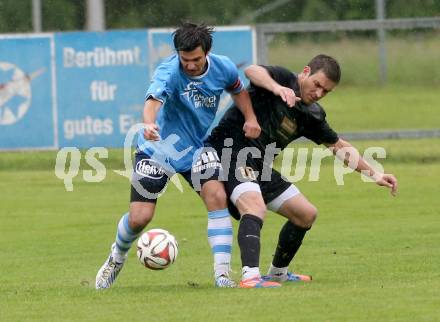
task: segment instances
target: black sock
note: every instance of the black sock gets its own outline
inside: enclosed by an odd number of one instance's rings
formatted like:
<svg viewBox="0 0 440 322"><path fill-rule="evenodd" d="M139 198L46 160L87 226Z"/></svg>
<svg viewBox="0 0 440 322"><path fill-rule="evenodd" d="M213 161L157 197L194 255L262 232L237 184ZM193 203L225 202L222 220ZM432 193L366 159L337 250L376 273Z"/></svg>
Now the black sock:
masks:
<svg viewBox="0 0 440 322"><path fill-rule="evenodd" d="M259 267L260 245L260 233L263 223L263 222L259 217L249 214L244 214L241 219L238 231L238 235L237 238L241 253L242 266Z"/></svg>
<svg viewBox="0 0 440 322"><path fill-rule="evenodd" d="M302 243L302 241L306 233L310 228L304 228L297 226L289 221L287 221L280 231L278 243L272 263L273 266L280 268L289 266L290 263L294 257Z"/></svg>

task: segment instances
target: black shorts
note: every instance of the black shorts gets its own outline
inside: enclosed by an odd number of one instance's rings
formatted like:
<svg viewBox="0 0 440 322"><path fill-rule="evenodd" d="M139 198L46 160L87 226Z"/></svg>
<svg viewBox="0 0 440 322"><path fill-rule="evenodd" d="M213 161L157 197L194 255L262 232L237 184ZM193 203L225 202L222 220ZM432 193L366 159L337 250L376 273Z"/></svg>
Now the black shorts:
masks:
<svg viewBox="0 0 440 322"><path fill-rule="evenodd" d="M237 199L243 192L250 191L254 191L261 192L264 201L270 210L278 211L281 202L299 193L298 189L277 171L273 169L271 165L264 162L264 152L255 147L245 146L244 142L236 138L231 147L223 147L223 139L221 143L211 136L208 141L210 145L217 149L218 154L221 158L223 171L221 178L224 182L226 192L232 204L229 205L229 209L234 218L239 219L238 212L234 205Z"/></svg>
<svg viewBox="0 0 440 322"><path fill-rule="evenodd" d="M245 155L243 152L240 156L235 150L231 156L230 166L227 178L223 178L226 191L231 200L234 204L239 195L245 191L256 191L260 190L265 203L268 204L271 202L285 191L292 185L290 182L283 178L281 174L269 165L265 165L260 158L254 158L249 154ZM222 165L225 170L227 165Z"/></svg>
<svg viewBox="0 0 440 322"><path fill-rule="evenodd" d="M130 202L136 201L156 203L161 194L165 191L167 185L172 175L176 173L172 171L168 171L162 166L148 155L139 151L135 156L134 166L131 181L131 191ZM208 147L198 152L198 156L191 169L183 172L179 172L195 191L199 192L203 184L210 180L216 180L220 177L221 165L220 160L216 152L211 148Z"/></svg>

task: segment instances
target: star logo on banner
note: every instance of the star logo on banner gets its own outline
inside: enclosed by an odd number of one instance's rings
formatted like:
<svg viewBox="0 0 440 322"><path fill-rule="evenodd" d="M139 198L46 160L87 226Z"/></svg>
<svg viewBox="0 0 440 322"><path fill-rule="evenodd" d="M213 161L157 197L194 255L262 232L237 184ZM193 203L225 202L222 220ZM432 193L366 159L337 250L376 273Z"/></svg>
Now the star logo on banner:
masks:
<svg viewBox="0 0 440 322"><path fill-rule="evenodd" d="M14 124L24 116L28 110L31 102L31 89L30 82L44 72L46 68L42 68L30 74L26 74L16 66L10 63L0 61L0 125L7 125Z"/></svg>

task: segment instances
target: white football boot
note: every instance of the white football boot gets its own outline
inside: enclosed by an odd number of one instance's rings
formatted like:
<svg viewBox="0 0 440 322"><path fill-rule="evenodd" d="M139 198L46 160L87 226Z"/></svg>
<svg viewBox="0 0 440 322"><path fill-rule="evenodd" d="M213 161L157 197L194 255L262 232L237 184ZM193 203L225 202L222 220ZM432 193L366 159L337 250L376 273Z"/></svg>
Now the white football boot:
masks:
<svg viewBox="0 0 440 322"><path fill-rule="evenodd" d="M233 280L227 275L220 275L215 278L215 286L219 288L233 288L237 287L237 285L234 280Z"/></svg>
<svg viewBox="0 0 440 322"><path fill-rule="evenodd" d="M114 255L115 244L113 244L111 248L111 252L109 256L103 265L98 272L96 276L96 283L95 285L96 289L103 289L110 288L116 279L123 266L125 261L127 257L127 254L118 256L115 256ZM115 258L117 257L117 261Z"/></svg>

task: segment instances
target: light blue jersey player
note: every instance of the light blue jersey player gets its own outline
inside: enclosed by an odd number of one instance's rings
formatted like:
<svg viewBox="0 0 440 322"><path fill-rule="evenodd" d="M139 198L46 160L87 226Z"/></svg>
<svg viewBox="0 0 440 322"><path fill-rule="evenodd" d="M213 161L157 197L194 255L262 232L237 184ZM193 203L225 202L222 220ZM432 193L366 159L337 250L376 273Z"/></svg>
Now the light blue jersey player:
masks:
<svg viewBox="0 0 440 322"><path fill-rule="evenodd" d="M132 180L129 212L123 215L118 224L116 238L111 248L111 253L96 275L96 289L103 289L111 287L122 268L132 244L153 218L158 195L166 186L171 175L179 172L191 184L191 167L195 151L201 147L215 116L218 107L220 96L225 89L230 93L235 104L243 114L245 121L243 128L246 137L257 138L261 130L256 119L249 96L238 76L237 68L227 57L209 54L212 44L212 28L185 22L174 34L174 44L177 54L169 58L156 69L152 83L147 92L143 115L145 130L139 136L136 158ZM232 242L232 225L227 205L226 195L223 184L216 180L208 180L201 183L200 195L204 202L208 211L208 238L214 258L214 277L216 287L235 287L235 282L229 277ZM218 158L213 152L206 155L202 153L196 163L198 168L203 168L204 163L214 161Z"/></svg>
<svg viewBox="0 0 440 322"><path fill-rule="evenodd" d="M228 57L208 53L206 57L206 67L202 74L197 76L188 75L180 64L179 55L174 55L170 57L157 68L151 84L146 95L147 100L151 98L160 102L162 106L157 115L156 121L158 128L154 127L162 141L156 142L148 140L141 134L138 140L138 151L150 156L157 156L159 163L162 155L175 172L183 172L189 170L193 161L193 153L203 145L204 140L217 112L221 94L225 90L232 94L239 94L243 89L243 85L238 76L237 68ZM178 153L187 150L184 155ZM173 140L165 139L173 136ZM171 145L167 141L176 142Z"/></svg>

